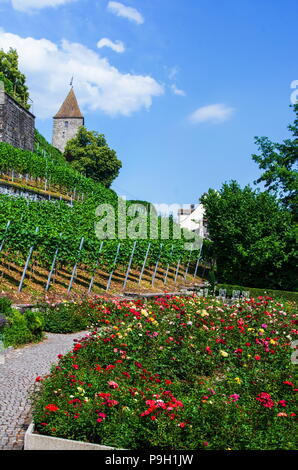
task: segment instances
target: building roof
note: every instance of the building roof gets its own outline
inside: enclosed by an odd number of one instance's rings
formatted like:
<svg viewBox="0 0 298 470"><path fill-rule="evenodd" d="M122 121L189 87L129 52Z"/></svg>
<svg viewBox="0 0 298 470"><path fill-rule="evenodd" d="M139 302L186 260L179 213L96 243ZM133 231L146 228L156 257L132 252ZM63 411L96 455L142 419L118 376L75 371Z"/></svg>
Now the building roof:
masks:
<svg viewBox="0 0 298 470"><path fill-rule="evenodd" d="M83 116L80 110L75 93L74 92L74 91L72 87L71 89L65 100L60 108L58 112L54 117L55 118L83 118Z"/></svg>

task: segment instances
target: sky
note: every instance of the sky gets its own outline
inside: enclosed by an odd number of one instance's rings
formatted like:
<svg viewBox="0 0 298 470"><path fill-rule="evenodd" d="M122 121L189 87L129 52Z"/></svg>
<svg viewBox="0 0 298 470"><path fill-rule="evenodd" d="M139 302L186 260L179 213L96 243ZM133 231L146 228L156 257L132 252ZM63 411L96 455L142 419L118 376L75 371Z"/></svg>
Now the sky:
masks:
<svg viewBox="0 0 298 470"><path fill-rule="evenodd" d="M287 127L293 120L294 114L290 107L292 97L298 87L298 39L297 24L298 0L120 0L0 0L0 49L17 48L20 58L20 67L27 77L37 128L50 142L52 133L52 117L58 110L70 88L70 80L74 75L74 88L88 128L104 134L110 147L115 149L124 166L111 187L120 195L132 199L146 200L158 204L183 204L197 203L200 196L210 188L219 189L224 181L237 180L241 186L251 183L260 176L260 170L250 157L257 152L254 136L267 136L276 143L288 137Z"/></svg>

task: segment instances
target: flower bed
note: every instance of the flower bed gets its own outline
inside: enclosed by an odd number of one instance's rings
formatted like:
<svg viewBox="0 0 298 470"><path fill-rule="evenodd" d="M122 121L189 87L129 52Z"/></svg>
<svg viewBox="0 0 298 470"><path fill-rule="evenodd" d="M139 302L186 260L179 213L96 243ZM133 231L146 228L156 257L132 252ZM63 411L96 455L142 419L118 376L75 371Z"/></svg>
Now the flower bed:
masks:
<svg viewBox="0 0 298 470"><path fill-rule="evenodd" d="M292 304L280 304L268 298L251 299L232 306L225 305L215 299L205 299L198 297L162 297L146 303L142 301L103 302L100 298L89 305L90 311L102 326L75 344L71 352L64 356L59 356L59 364L53 368L50 376L36 379L42 386L35 399L33 413L36 430L44 435L88 442L119 448L134 449L146 448L151 449L294 449L297 444L297 404L295 400L297 365L291 362L291 341L297 337L297 312Z"/></svg>

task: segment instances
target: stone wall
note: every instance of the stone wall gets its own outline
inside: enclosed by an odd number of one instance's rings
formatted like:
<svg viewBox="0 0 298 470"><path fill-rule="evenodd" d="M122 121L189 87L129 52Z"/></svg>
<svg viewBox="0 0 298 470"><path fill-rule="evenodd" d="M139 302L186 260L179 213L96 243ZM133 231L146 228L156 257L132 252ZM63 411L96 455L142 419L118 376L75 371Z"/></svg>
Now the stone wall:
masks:
<svg viewBox="0 0 298 470"><path fill-rule="evenodd" d="M33 189L31 190L27 188L16 187L9 183L0 182L0 194L15 198L20 197L24 198L31 201L40 201L44 200L48 201L55 202L62 200L64 200L68 205L72 207L73 203L65 199L61 196L53 196L39 193Z"/></svg>
<svg viewBox="0 0 298 470"><path fill-rule="evenodd" d="M0 142L5 142L22 149L33 151L34 149L34 141L35 117L10 96L0 87Z"/></svg>
<svg viewBox="0 0 298 470"><path fill-rule="evenodd" d="M84 125L84 118L54 118L53 129L53 134L52 145L57 148L63 153L66 145L69 140L75 137L80 126Z"/></svg>

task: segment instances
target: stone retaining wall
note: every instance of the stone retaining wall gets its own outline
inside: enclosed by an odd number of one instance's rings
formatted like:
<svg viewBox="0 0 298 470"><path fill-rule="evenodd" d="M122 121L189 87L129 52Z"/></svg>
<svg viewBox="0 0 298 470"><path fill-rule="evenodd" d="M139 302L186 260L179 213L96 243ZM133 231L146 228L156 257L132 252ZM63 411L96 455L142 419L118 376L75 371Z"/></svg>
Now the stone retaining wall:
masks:
<svg viewBox="0 0 298 470"><path fill-rule="evenodd" d="M15 147L30 151L34 151L34 140L35 120L35 116L28 111L3 90L3 89L0 85L0 142L5 142Z"/></svg>

